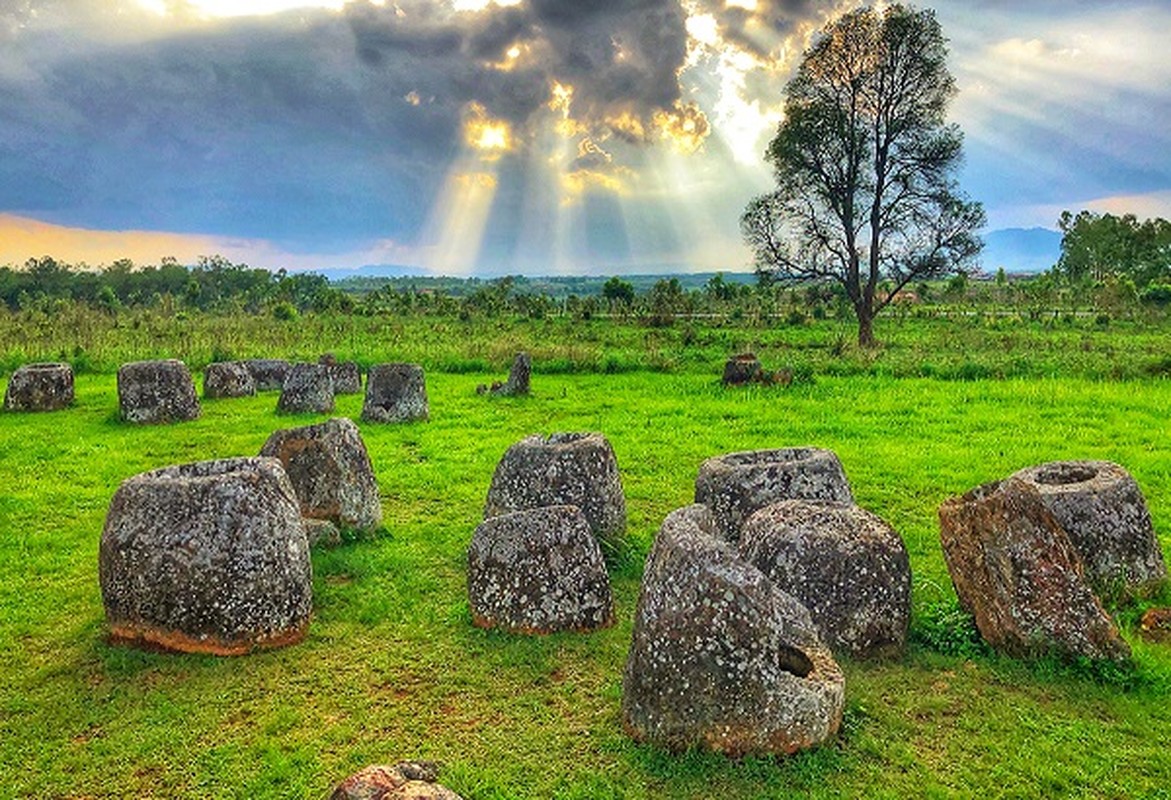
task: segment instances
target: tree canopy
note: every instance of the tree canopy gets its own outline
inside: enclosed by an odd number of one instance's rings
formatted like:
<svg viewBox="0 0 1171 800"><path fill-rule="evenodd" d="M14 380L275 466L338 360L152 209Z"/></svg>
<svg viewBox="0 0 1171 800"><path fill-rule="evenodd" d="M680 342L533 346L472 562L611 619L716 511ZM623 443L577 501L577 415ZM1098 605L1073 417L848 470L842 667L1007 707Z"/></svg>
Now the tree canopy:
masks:
<svg viewBox="0 0 1171 800"><path fill-rule="evenodd" d="M1107 213L1101 215L1084 209L1075 215L1068 211L1062 213L1058 225L1063 234L1061 253L1055 272L1072 283L1084 280L1100 281L1110 277L1128 278L1140 289L1154 283L1171 281L1171 222L1161 218L1140 221L1132 214L1117 216Z"/></svg>
<svg viewBox="0 0 1171 800"><path fill-rule="evenodd" d="M983 246L976 232L985 223L983 208L960 193L954 175L962 159L962 135L957 126L946 123L946 109L957 88L946 64L947 44L933 12L895 4L881 11L863 8L831 22L812 46L785 91L785 117L765 156L775 170L777 190L751 200L741 219L742 233L755 255L757 270L782 279L836 281L842 285L858 319L860 346L874 345L873 318L910 282L944 275L967 266ZM890 281L889 291L879 290L883 280Z"/></svg>

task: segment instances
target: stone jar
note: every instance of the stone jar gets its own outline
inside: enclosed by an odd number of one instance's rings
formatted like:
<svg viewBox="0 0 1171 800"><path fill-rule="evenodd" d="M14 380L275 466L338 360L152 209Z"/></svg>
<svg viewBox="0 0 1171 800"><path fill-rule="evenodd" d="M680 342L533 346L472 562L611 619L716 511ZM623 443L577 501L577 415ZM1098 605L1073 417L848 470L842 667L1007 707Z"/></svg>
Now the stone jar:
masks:
<svg viewBox="0 0 1171 800"><path fill-rule="evenodd" d="M349 419L337 418L315 425L277 431L270 435L259 455L279 459L287 474L298 499L303 516L310 519L327 520L342 528L372 531L381 523L381 507L377 484L367 449L357 426Z"/></svg>
<svg viewBox="0 0 1171 800"><path fill-rule="evenodd" d="M1124 662L1130 659L1130 649L1085 579L1081 560L1065 531L1032 485L1012 477L1004 481L987 484L944 502L939 509L941 540L945 561L962 607L974 616L979 633L990 646L1009 655L1030 657L1050 654L1063 657Z"/></svg>
<svg viewBox="0 0 1171 800"><path fill-rule="evenodd" d="M618 547L627 527L625 498L615 454L610 442L600 433L557 433L549 436L531 435L510 447L496 467L487 496L484 514L486 518L516 511L554 505L574 505L581 509L595 535L606 548Z"/></svg>
<svg viewBox="0 0 1171 800"><path fill-rule="evenodd" d="M132 362L123 365L118 369L117 384L121 415L128 422L142 424L155 424L170 423L195 419L200 416L201 410L191 373L182 361L169 359L163 360Z"/></svg>
<svg viewBox="0 0 1171 800"><path fill-rule="evenodd" d="M695 502L708 506L712 510L718 529L726 540L733 543L739 540L741 526L752 513L777 501L789 499L822 500L852 503L854 499L838 456L830 450L808 447L790 448L737 452L708 459L701 465L696 482Z"/></svg>
<svg viewBox="0 0 1171 800"><path fill-rule="evenodd" d="M614 621L611 589L601 550L580 510L574 506L553 506L510 513L485 520L476 528L468 553L468 595L474 623L480 627L541 634L567 630L587 632L611 625Z"/></svg>
<svg viewBox="0 0 1171 800"><path fill-rule="evenodd" d="M4 410L17 412L38 411L54 411L69 407L74 401L74 376L71 366L66 363L34 363L19 367L12 375L7 386L4 399Z"/></svg>
<svg viewBox="0 0 1171 800"><path fill-rule="evenodd" d="M167 467L128 478L120 485L109 506L99 548L99 579L112 640L178 651L231 655L295 643L306 635L312 604L312 577L308 545L295 494L278 460L265 458L236 458Z"/></svg>
<svg viewBox="0 0 1171 800"><path fill-rule="evenodd" d="M911 612L911 574L908 553L899 534L881 518L853 504L792 500L775 503L754 513L743 526L739 547L740 555L770 578L777 587L798 599L809 611L822 639L835 653L861 658L900 656L905 646Z"/></svg>
<svg viewBox="0 0 1171 800"><path fill-rule="evenodd" d="M334 390L328 366L317 364L299 363L292 366L285 379L277 407L277 412L283 414L306 413L332 413L335 407Z"/></svg>
<svg viewBox="0 0 1171 800"><path fill-rule="evenodd" d="M795 598L777 589L763 573L741 559L717 532L710 510L701 505L673 511L665 520L648 555L633 627L633 638L623 677L622 716L624 727L633 738L676 752L701 747L731 756L788 754L823 743L840 729L845 697L845 678L829 650L820 641L808 612Z"/></svg>
<svg viewBox="0 0 1171 800"><path fill-rule="evenodd" d="M1038 465L1018 471L1014 476L1036 489L1044 503L1064 529L1081 559L1087 580L1098 595L1115 596L1121 591L1142 595L1156 589L1167 578L1167 571L1145 499L1135 479L1120 465L1105 461L1063 461Z"/></svg>
<svg viewBox="0 0 1171 800"><path fill-rule="evenodd" d="M379 423L392 423L416 421L426 421L429 417L429 408L423 368L416 364L392 363L372 366L368 372L366 391L361 417L363 421Z"/></svg>

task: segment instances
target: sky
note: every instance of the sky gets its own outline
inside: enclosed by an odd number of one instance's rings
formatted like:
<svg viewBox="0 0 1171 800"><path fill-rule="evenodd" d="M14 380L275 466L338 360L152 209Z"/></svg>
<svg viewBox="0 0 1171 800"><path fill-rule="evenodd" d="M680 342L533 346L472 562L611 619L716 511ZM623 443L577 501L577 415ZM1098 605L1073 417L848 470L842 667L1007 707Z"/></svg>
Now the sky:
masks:
<svg viewBox="0 0 1171 800"><path fill-rule="evenodd" d="M585 274L749 270L752 259L739 238L738 218L746 203L773 183L762 154L782 117L783 89L813 36L829 19L859 5L849 0L203 0L0 0L0 264L19 265L34 255L97 266L123 258L150 265L169 255L187 264L213 252L252 266L298 270L393 264L444 275ZM1171 217L1171 8L1165 0L1106 2L1082 0L940 0L931 4L951 44L950 66L960 88L949 115L966 133L961 188L986 205L990 229L1055 225L1062 209Z"/></svg>

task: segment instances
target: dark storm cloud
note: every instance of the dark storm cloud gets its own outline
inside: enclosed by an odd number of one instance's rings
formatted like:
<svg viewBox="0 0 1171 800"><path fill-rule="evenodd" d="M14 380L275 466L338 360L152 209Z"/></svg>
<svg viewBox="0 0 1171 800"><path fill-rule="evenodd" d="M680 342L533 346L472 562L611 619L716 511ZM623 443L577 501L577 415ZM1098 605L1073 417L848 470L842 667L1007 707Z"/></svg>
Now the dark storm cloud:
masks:
<svg viewBox="0 0 1171 800"><path fill-rule="evenodd" d="M574 87L571 117L586 126L599 131L624 114L640 123L621 130L629 136L634 128L649 132L655 112L670 111L682 95L678 75L686 56L685 16L678 0L535 0L508 7L489 5L481 11L449 14L438 11L435 3L414 1L390 7L354 2L346 10L359 54L371 71L383 71L390 80L400 79L405 68L444 83L449 92L444 98L448 103L480 102L492 117L502 118L523 129L537 111L548 103L553 82ZM515 46L524 49L515 64L506 64L507 52Z"/></svg>
<svg viewBox="0 0 1171 800"><path fill-rule="evenodd" d="M0 208L31 214L62 224L115 228L146 228L280 239L291 247L343 245L363 238L411 236L424 221L429 201L459 145L459 109L439 101L412 106L403 96L415 89L425 98L452 93L444 75L411 81L371 75L357 60L351 28L337 15L322 12L200 25L180 34L127 42L85 39L54 27L26 28L0 57Z"/></svg>
<svg viewBox="0 0 1171 800"><path fill-rule="evenodd" d="M422 227L447 173L464 145L462 126L473 102L489 116L510 121L522 146L535 121L554 114L547 109L553 81L574 86L572 116L582 130L639 142L651 138L656 114L683 108L678 74L686 56L685 16L677 0L628 1L537 0L461 13L433 0L400 0L397 6L350 3L343 13L304 11L258 18L183 23L146 13L132 0L27 0L0 2L0 209L76 227L156 229L272 239L291 249L346 247L378 237L410 242ZM512 47L523 47L523 56L503 70ZM508 202L508 185L502 180L497 202Z"/></svg>

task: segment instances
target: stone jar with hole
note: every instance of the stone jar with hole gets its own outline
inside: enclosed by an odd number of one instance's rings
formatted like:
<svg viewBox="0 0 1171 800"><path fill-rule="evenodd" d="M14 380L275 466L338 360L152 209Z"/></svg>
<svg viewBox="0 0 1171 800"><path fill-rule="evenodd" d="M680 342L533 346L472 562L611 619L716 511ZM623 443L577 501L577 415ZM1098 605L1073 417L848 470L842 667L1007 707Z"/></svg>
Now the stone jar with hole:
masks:
<svg viewBox="0 0 1171 800"><path fill-rule="evenodd" d="M633 738L676 752L699 747L732 756L789 754L824 742L840 728L845 698L845 678L828 648L821 643L808 612L795 598L777 589L765 575L742 559L717 533L710 510L702 506L691 506L669 514L657 535L646 563L623 680L622 715L624 727Z"/></svg>
<svg viewBox="0 0 1171 800"><path fill-rule="evenodd" d="M117 374L117 385L121 417L128 422L140 424L163 424L196 419L201 415L201 410L191 373L181 360L168 359L127 363L120 367Z"/></svg>
<svg viewBox="0 0 1171 800"><path fill-rule="evenodd" d="M1082 561L1086 578L1100 598L1127 593L1141 595L1153 592L1166 580L1167 571L1144 496L1134 478L1120 465L1105 461L1063 461L1043 464L1018 471L1013 476L1036 488L1044 503L1064 529Z"/></svg>
<svg viewBox="0 0 1171 800"><path fill-rule="evenodd" d="M100 586L112 640L184 652L236 655L298 642L306 635L312 604L312 578L308 544L294 492L278 460L265 458L238 458L171 466L125 479L112 499L101 538L99 556Z"/></svg>
<svg viewBox="0 0 1171 800"><path fill-rule="evenodd" d="M484 515L488 518L516 511L554 505L574 505L581 509L598 541L607 549L618 548L626 530L626 503L616 456L610 443L602 433L556 433L549 436L531 435L510 447L496 467L487 496Z"/></svg>
<svg viewBox="0 0 1171 800"><path fill-rule="evenodd" d="M476 528L468 553L468 593L473 622L480 627L541 634L567 630L590 631L611 625L614 621L611 589L601 550L579 508L563 505L520 511L487 519Z"/></svg>
<svg viewBox="0 0 1171 800"><path fill-rule="evenodd" d="M19 412L61 410L73 404L74 398L74 375L71 366L66 363L34 363L21 366L12 375L7 386L4 399L4 410Z"/></svg>
<svg viewBox="0 0 1171 800"><path fill-rule="evenodd" d="M420 365L404 363L386 363L372 366L368 372L366 390L361 417L363 421L379 423L394 423L429 420L429 404L426 390L424 370Z"/></svg>
<svg viewBox="0 0 1171 800"><path fill-rule="evenodd" d="M882 519L854 504L789 500L772 504L754 513L743 526L739 547L740 555L767 575L778 588L796 597L809 611L822 639L836 654L860 658L893 657L903 653L910 619L911 575L908 554L901 537Z"/></svg>
<svg viewBox="0 0 1171 800"><path fill-rule="evenodd" d="M726 541L738 542L743 523L754 512L777 501L789 499L821 500L853 503L853 497L840 461L833 451L811 447L791 448L737 452L708 459L701 465L696 482L695 502L707 506L712 510L718 529Z"/></svg>

